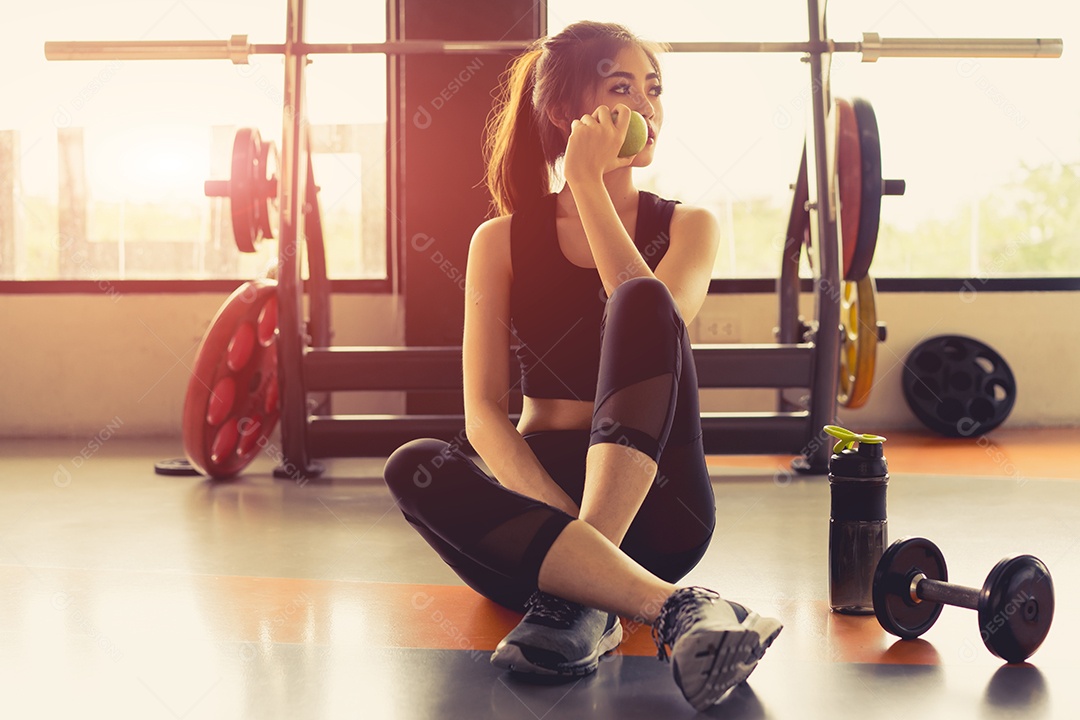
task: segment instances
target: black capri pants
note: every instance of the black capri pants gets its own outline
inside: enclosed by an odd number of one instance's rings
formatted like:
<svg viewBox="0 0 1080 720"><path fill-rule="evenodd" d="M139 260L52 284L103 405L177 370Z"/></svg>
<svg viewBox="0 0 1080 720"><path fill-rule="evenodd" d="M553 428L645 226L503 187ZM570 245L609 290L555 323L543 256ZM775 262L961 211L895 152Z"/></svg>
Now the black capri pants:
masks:
<svg viewBox="0 0 1080 720"><path fill-rule="evenodd" d="M585 484L586 453L593 443L618 443L636 448L657 462L656 476L620 547L624 552L649 571L668 582L676 582L697 564L707 549L715 524L715 502L702 445L697 379L687 329L665 284L653 278L635 278L618 285L606 303L601 329L602 341L596 398L591 429L541 431L523 437L551 478L580 506ZM457 447L436 439L417 439L402 446L388 458L383 475L404 516L466 584L498 604L520 611L536 588L540 566L554 541L573 517L561 510L511 490L498 483Z"/></svg>

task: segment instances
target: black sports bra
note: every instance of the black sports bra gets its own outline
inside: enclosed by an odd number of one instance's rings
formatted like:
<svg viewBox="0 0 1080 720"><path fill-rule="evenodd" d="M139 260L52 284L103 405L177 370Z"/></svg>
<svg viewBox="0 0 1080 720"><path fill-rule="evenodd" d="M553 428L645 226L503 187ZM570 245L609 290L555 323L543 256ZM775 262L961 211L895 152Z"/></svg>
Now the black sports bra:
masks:
<svg viewBox="0 0 1080 720"><path fill-rule="evenodd" d="M555 219L556 195L550 193L533 204L514 213L511 220L511 252L513 275L511 294L511 319L517 358L520 364L522 394L529 397L593 400L597 384L600 349L600 327L607 296L597 269L577 266L568 260L559 246ZM641 190L633 241L650 269L654 270L668 249L670 221L677 201L666 200Z"/></svg>

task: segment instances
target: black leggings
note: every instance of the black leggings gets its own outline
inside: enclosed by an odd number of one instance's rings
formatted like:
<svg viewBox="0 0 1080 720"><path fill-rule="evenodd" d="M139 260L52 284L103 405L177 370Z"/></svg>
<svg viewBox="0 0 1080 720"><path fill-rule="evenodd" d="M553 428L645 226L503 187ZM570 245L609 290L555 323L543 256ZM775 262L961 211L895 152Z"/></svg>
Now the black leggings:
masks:
<svg viewBox="0 0 1080 720"><path fill-rule="evenodd" d="M674 583L696 565L707 549L715 523L715 503L702 446L696 373L686 328L667 288L658 279L638 278L623 282L610 296L604 311L598 385L591 429L532 432L523 438L552 479L580 506L585 482L586 453L592 444L615 443L632 446L658 462L657 474L620 548L654 575ZM540 565L556 538L573 518L565 512L501 486L455 446L435 439L417 439L402 446L389 457L383 474L405 517L467 585L499 604L519 611L536 588Z"/></svg>

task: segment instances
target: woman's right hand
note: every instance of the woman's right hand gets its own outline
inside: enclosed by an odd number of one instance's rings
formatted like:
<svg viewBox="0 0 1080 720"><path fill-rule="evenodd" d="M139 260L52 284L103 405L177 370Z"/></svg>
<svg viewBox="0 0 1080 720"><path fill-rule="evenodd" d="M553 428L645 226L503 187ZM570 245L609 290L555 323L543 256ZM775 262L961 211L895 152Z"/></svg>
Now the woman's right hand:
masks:
<svg viewBox="0 0 1080 720"><path fill-rule="evenodd" d="M573 121L565 155L563 171L567 182L572 188L592 182L601 182L605 174L632 164L633 156L622 158L618 156L629 126L631 111L626 105L618 104L613 108L601 104L594 112Z"/></svg>

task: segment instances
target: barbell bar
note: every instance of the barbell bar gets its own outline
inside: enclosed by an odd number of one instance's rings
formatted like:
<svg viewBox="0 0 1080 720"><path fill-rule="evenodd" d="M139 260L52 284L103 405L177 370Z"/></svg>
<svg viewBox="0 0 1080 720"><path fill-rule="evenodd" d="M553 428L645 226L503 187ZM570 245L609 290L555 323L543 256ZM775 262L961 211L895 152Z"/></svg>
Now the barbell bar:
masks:
<svg viewBox="0 0 1080 720"><path fill-rule="evenodd" d="M524 41L473 41L409 40L375 43L329 43L251 44L247 35L234 35L227 40L201 41L51 41L45 43L45 57L51 61L76 60L204 60L229 59L235 64L247 64L252 55L269 54L309 55L314 54L455 54L521 52L532 43ZM670 42L665 46L670 52L687 53L862 53L862 62L874 62L884 57L929 58L971 57L990 58L1059 58L1064 50L1061 38L883 38L876 33L864 33L861 42Z"/></svg>

